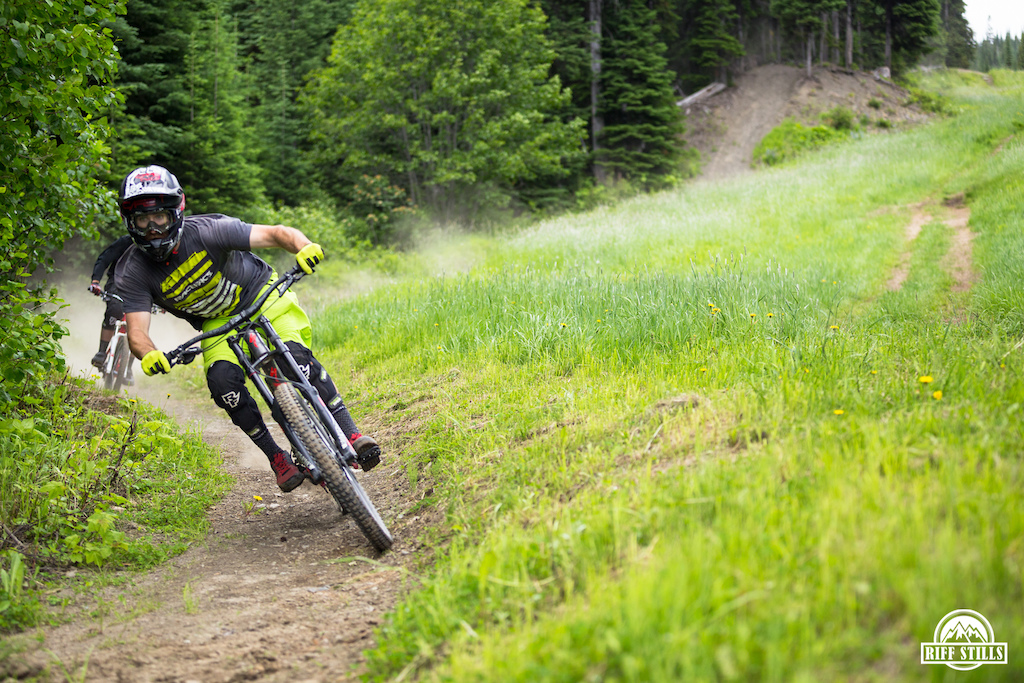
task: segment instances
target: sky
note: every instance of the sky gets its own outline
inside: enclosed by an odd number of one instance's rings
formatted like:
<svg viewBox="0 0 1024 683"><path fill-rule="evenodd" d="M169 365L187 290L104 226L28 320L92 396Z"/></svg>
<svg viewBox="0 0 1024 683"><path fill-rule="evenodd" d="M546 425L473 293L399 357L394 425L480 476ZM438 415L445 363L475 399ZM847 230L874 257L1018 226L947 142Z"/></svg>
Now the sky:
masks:
<svg viewBox="0 0 1024 683"><path fill-rule="evenodd" d="M965 17L973 31L975 39L980 43L986 36L987 29L990 22L993 35L1005 36L1008 31L1015 36L1019 36L1024 30L1024 0L966 0Z"/></svg>

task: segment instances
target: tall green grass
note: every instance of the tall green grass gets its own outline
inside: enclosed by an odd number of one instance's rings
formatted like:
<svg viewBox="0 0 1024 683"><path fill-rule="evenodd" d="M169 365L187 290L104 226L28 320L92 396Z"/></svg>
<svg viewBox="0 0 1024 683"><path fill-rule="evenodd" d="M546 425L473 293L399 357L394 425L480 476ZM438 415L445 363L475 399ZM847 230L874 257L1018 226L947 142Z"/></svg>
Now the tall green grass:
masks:
<svg viewBox="0 0 1024 683"><path fill-rule="evenodd" d="M1020 87L957 85L961 114L912 131L844 143L797 165L717 185L701 184L550 222L474 252L485 256L467 273L396 284L322 312L315 321L318 344L330 347L327 363L351 368L346 397L356 410L405 427L402 462L411 483L434 490L427 502L445 511L445 523L427 538L440 552L378 634L378 647L368 652L374 680L853 680L941 678L948 670L920 665L919 647L947 611L968 606L988 616L1000 641L1024 643L1024 529L1019 412L1024 401L1019 295L1024 158ZM964 192L971 208L977 283L968 294L956 294L941 264L953 240L939 207L944 197ZM925 200L934 217L910 246L902 237L914 205ZM909 278L898 293L884 288L905 247L911 249ZM1024 670L1011 653L1009 665L976 671L982 679L1015 680Z"/></svg>

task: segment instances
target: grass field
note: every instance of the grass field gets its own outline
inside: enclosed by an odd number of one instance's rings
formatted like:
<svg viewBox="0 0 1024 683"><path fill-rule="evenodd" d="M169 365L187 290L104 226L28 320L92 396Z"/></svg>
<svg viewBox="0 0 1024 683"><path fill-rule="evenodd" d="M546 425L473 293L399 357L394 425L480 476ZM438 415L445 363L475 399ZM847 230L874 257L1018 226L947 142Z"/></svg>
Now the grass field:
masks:
<svg viewBox="0 0 1024 683"><path fill-rule="evenodd" d="M353 369L346 399L404 432L403 463L411 482L434 489L426 503L443 511L444 525L425 541L442 550L378 633L379 646L368 653L375 680L628 681L729 680L947 680L953 670L920 664L920 647L947 611L969 607L987 616L998 640L1010 643L1009 665L981 667L971 680L1024 679L1024 595L1024 508L1021 504L1024 310L1020 284L1024 271L1024 82L998 72L992 85L950 72L924 84L951 97L960 113L921 128L843 142L791 164L718 185L697 183L611 208L549 221L507 239L477 240L468 249L476 263L435 276L404 280L320 312L314 325L328 365ZM960 292L947 263L954 238L943 202L962 193L971 212L974 284ZM928 215L919 236L908 243L904 232L915 211ZM898 292L885 286L902 262L908 275Z"/></svg>

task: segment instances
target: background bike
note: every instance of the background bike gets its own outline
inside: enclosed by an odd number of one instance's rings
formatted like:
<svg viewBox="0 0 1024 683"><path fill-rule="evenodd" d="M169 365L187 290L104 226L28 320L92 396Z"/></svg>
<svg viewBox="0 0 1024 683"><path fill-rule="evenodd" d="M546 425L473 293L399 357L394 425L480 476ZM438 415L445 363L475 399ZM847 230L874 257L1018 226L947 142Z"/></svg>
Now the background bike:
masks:
<svg viewBox="0 0 1024 683"><path fill-rule="evenodd" d="M166 354L171 365L191 363L202 351L196 344L210 338L226 335L225 340L266 403L291 444L296 465L306 471L315 484L323 484L343 512L350 514L361 531L377 550L382 551L391 547L393 538L375 507L353 473L357 467L356 454L316 389L304 375L290 351L264 315L259 315L260 308L275 290L279 296L306 274L297 265L267 288L253 303L222 326L194 337Z"/></svg>
<svg viewBox="0 0 1024 683"><path fill-rule="evenodd" d="M106 351L100 370L104 389L119 392L123 385L131 386L134 382L132 372L133 357L129 348L127 336L127 329L124 314L115 323L114 334L108 343ZM103 291L98 295L105 303L111 300L123 301L118 295L107 291Z"/></svg>

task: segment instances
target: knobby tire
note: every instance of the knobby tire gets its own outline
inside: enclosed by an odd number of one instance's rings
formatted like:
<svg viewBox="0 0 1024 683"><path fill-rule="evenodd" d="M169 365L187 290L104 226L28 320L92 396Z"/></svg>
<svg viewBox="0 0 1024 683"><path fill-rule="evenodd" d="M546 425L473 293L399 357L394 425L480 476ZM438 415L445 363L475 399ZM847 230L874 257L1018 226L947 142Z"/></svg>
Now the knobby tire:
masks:
<svg viewBox="0 0 1024 683"><path fill-rule="evenodd" d="M352 516L360 530L379 552L391 547L393 539L376 509L349 468L340 466L334 455L335 449L315 410L308 402L291 384L283 383L274 388L274 398L286 420L318 465L326 483L327 489L338 504Z"/></svg>
<svg viewBox="0 0 1024 683"><path fill-rule="evenodd" d="M128 345L127 337L121 336L118 340L114 355L111 374L113 375L113 391L119 392L126 379L132 360Z"/></svg>
<svg viewBox="0 0 1024 683"><path fill-rule="evenodd" d="M115 371L116 361L116 357L109 355L105 355L101 371L103 383L103 388L108 391L113 390L114 386Z"/></svg>

